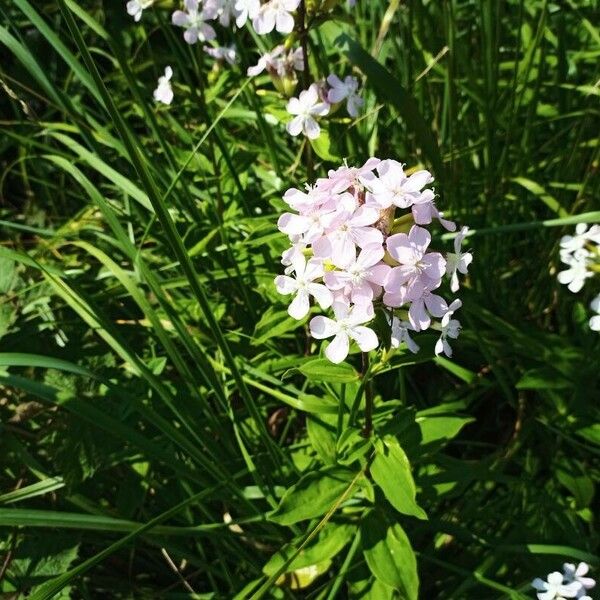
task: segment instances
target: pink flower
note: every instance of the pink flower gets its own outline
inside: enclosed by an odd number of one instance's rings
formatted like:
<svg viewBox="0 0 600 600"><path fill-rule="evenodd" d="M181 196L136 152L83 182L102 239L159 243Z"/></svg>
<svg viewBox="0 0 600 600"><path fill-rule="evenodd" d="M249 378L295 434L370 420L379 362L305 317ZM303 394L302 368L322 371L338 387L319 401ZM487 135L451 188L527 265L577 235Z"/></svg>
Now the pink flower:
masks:
<svg viewBox="0 0 600 600"><path fill-rule="evenodd" d="M356 257L356 245L362 248L372 244L383 244L383 236L380 230L370 226L379 219L379 213L371 207L362 206L353 212L343 211L338 212L336 217L331 224L331 230L323 237L314 242L314 251L316 256L329 259L337 266L341 268L348 266Z"/></svg>
<svg viewBox="0 0 600 600"><path fill-rule="evenodd" d="M367 305L371 304L375 295L381 293L381 288L385 283L390 270L389 266L381 262L384 255L384 250L381 244L371 244L364 247L356 259L343 270L326 272L324 279L325 283L330 290L334 291L346 289L345 293L354 304Z"/></svg>
<svg viewBox="0 0 600 600"><path fill-rule="evenodd" d="M369 191L367 195L367 203L371 202L384 209L394 205L400 208L407 208L412 205L423 187L433 181L431 174L424 170L418 171L407 177L403 169L402 164L394 160L384 160L377 167L379 178L372 174L361 179Z"/></svg>
<svg viewBox="0 0 600 600"><path fill-rule="evenodd" d="M309 297L313 296L322 308L328 308L333 303L333 296L324 284L315 283L315 280L320 278L324 275L322 263L318 260L312 259L307 262L302 254L294 257L292 263L295 274L295 279L286 275L280 275L275 278L275 284L278 292L285 295L296 294L288 309L288 314L295 319L300 320L306 316L310 309Z"/></svg>
<svg viewBox="0 0 600 600"><path fill-rule="evenodd" d="M439 286L446 267L446 262L441 254L436 252L426 253L427 248L431 240L429 232L423 228L415 225L410 229L409 234L401 233L390 236L387 240L387 251L401 265L391 270L385 287L386 291L392 294L398 293L399 286L406 285L406 298L411 301L419 298L428 290L433 290Z"/></svg>
<svg viewBox="0 0 600 600"><path fill-rule="evenodd" d="M443 218L443 213L440 213L435 205L434 199L435 195L432 190L427 189L414 197L412 208L412 212L415 223L421 225L430 224L434 218L438 219L443 227L449 231L453 232L456 228L456 223Z"/></svg>
<svg viewBox="0 0 600 600"><path fill-rule="evenodd" d="M420 348L409 335L409 331L416 331L408 321L402 321L395 316L391 319L391 348L399 348L402 343L405 343L408 349L413 353L417 353L420 349ZM390 322L389 317L388 318L388 322Z"/></svg>
<svg viewBox="0 0 600 600"><path fill-rule="evenodd" d="M379 343L377 336L373 330L363 325L374 318L372 314L357 306L350 308L344 304L340 303L333 305L335 320L322 316L318 316L311 319L310 324L311 335L316 339L323 339L335 337L325 350L325 355L330 361L337 364L341 362L348 356L350 340L354 340L363 352L367 352L376 348Z"/></svg>

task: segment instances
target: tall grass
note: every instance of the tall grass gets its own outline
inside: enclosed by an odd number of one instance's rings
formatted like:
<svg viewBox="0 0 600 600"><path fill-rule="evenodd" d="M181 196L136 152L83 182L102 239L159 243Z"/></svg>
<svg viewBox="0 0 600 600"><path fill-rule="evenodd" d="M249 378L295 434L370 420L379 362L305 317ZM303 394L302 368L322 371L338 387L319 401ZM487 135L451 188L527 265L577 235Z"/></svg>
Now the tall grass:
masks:
<svg viewBox="0 0 600 600"><path fill-rule="evenodd" d="M316 157L315 174L374 155L427 166L436 176L440 207L475 230L469 241L476 258L464 299L464 328L453 360L433 357L433 340L419 356L401 355L375 378L375 426L400 440L411 463L426 521L400 515L376 502L369 472L356 466L362 446L352 439L352 403L362 390L352 367L326 373L307 367L306 336L288 316L272 284L284 242L275 225L283 191L308 179L303 147L284 132L281 101L264 79L247 80L244 69L255 60L256 39L246 29L232 34L243 60L236 68L212 69L199 48L186 46L168 22L174 3L160 2L135 27L120 2L18 1L0 3L0 194L0 287L1 543L0 588L9 597L29 591L34 599L55 597L374 598L396 597L378 569L382 538L405 530L418 558L421 598L528 598L530 580L569 559L594 562L598 539L593 511L600 452L598 405L599 341L587 327L583 306L555 283L557 239L579 221L600 221L599 130L600 37L594 1L474 0L359 2L352 20L325 24L310 31L310 52L319 75L353 66L365 78L366 108L358 122L331 121L327 159ZM284 491L305 484L307 472L325 477L314 502L327 502L327 509L297 520L278 513ZM167 109L153 104L151 91L167 63L176 71L175 103Z"/></svg>

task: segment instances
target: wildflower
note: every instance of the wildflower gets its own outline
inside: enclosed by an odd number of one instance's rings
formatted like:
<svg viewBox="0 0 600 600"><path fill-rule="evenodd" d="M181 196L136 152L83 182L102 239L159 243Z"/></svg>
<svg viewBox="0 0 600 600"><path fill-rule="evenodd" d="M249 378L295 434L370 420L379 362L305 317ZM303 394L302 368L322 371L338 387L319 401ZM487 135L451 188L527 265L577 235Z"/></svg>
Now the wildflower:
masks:
<svg viewBox="0 0 600 600"><path fill-rule="evenodd" d="M399 348L402 343L405 343L410 352L416 354L421 349L410 336L408 331L416 331L408 321L401 321L398 317L394 316L391 320L391 348ZM388 323L390 320L388 316Z"/></svg>
<svg viewBox="0 0 600 600"><path fill-rule="evenodd" d="M348 114L352 117L357 117L364 101L357 93L359 85L358 80L352 76L348 76L342 81L337 75L332 74L327 77L327 82L331 88L328 93L328 102L332 104L336 104L346 100Z"/></svg>
<svg viewBox="0 0 600 600"><path fill-rule="evenodd" d="M459 288L458 272L464 275L468 273L468 268L473 259L472 254L468 252L462 253L461 248L462 242L468 234L469 228L464 226L454 239L454 253L448 253L446 256L446 274L451 278L450 288L452 292L456 293Z"/></svg>
<svg viewBox="0 0 600 600"><path fill-rule="evenodd" d="M224 61L233 66L237 61L237 53L234 45L227 47L216 47L204 46L203 49L208 55L215 59L220 61Z"/></svg>
<svg viewBox="0 0 600 600"><path fill-rule="evenodd" d="M593 272L588 268L591 256L590 252L583 248L575 250L572 254L562 254L561 259L569 268L560 272L557 277L558 281L562 284L566 285L571 292L576 293L580 291L584 285L586 279L593 276Z"/></svg>
<svg viewBox="0 0 600 600"><path fill-rule="evenodd" d="M310 324L311 335L316 339L334 338L324 351L326 356L331 362L339 364L348 356L350 340L354 340L363 352L367 352L376 348L379 342L377 336L373 330L363 325L363 324L373 319L373 315L358 306L350 308L345 303L335 303L333 307L335 320L321 316L317 316L311 319Z"/></svg>
<svg viewBox="0 0 600 600"><path fill-rule="evenodd" d="M143 10L144 10L152 5L154 0L129 0L126 5L126 9L128 14L133 17L134 21L137 22L141 21Z"/></svg>
<svg viewBox="0 0 600 600"><path fill-rule="evenodd" d="M547 575L547 582L539 578L534 579L531 585L537 590L537 596L538 600L562 600L565 598L575 598L580 590L581 586L578 582L565 583L563 575L560 572L556 571Z"/></svg>
<svg viewBox="0 0 600 600"><path fill-rule="evenodd" d="M592 225L588 231L588 225L584 223L580 223L576 225L575 235L566 235L562 237L560 242L561 252L572 253L585 247L588 242L592 242L596 244L600 244L600 225Z"/></svg>
<svg viewBox="0 0 600 600"><path fill-rule="evenodd" d="M212 27L205 22L216 17L216 13L214 7L209 7L208 12L206 9L200 10L199 5L199 0L184 0L185 11L178 10L173 13L172 18L172 23L176 26L185 28L184 37L185 41L190 45L194 44L199 40L203 42L214 39L217 35Z"/></svg>
<svg viewBox="0 0 600 600"><path fill-rule="evenodd" d="M235 4L235 9L237 13L236 20L236 25L240 28L244 26L247 21L255 19L260 9L260 0L238 0Z"/></svg>
<svg viewBox="0 0 600 600"><path fill-rule="evenodd" d="M330 290L338 290L347 288L346 292L354 304L370 305L377 291L384 285L390 270L389 266L381 262L384 255L384 250L381 243L366 245L355 260L343 270L331 271L325 274L324 281Z"/></svg>
<svg viewBox="0 0 600 600"><path fill-rule="evenodd" d="M594 331L600 332L600 294L594 298L590 304L590 308L597 314L591 317L589 321L589 327Z"/></svg>
<svg viewBox="0 0 600 600"><path fill-rule="evenodd" d="M291 98L287 105L287 112L295 116L287 125L287 131L293 136L297 136L302 132L310 139L315 139L319 137L320 133L320 128L314 117L327 115L329 111L329 103L321 102L316 84L312 84L309 89L301 92L298 98Z"/></svg>
<svg viewBox="0 0 600 600"><path fill-rule="evenodd" d="M283 77L293 75L294 71L304 71L304 63L302 49L298 48L294 50L290 50L287 54L284 54L285 48L283 45L279 45L270 52L265 53L259 60L256 65L248 68L247 73L248 76L257 76L266 69L271 76L276 77Z"/></svg>
<svg viewBox="0 0 600 600"><path fill-rule="evenodd" d="M174 96L170 80L172 79L173 71L169 65L165 69L164 76L159 77L157 88L154 90L153 95L155 101L170 105Z"/></svg>
<svg viewBox="0 0 600 600"><path fill-rule="evenodd" d="M581 562L577 565L570 563L563 563L563 571L565 579L569 582L574 582L580 585L580 591L578 597L580 598L584 597L585 591L593 588L596 583L594 579L586 576L589 570L589 566L586 562Z"/></svg>
<svg viewBox="0 0 600 600"><path fill-rule="evenodd" d="M371 174L362 180L369 191L366 202L371 202L384 209L393 205L400 208L407 208L412 205L423 187L433 181L431 174L425 170L418 171L409 176L406 175L401 164L394 160L384 160L377 167L379 178Z"/></svg>
<svg viewBox="0 0 600 600"><path fill-rule="evenodd" d="M443 353L448 357L452 357L452 349L448 342L448 338L453 339L457 339L459 335L461 327L459 321L450 317L462 306L462 303L459 299L455 299L447 309L441 321L441 325L442 329L440 337L436 343L435 350L435 354L438 356Z"/></svg>
<svg viewBox="0 0 600 600"><path fill-rule="evenodd" d="M421 225L430 224L435 217L444 228L452 232L456 230L456 223L443 218L443 213L439 212L435 204L435 195L432 190L426 189L421 193L413 196L412 213L415 223Z"/></svg>
<svg viewBox="0 0 600 600"><path fill-rule="evenodd" d="M291 13L297 9L301 0L269 0L266 4L262 5L259 10L257 15L253 18L253 26L257 33L261 35L267 34L276 29L279 33L286 34L291 33L294 28L294 19Z"/></svg>
<svg viewBox="0 0 600 600"><path fill-rule="evenodd" d="M298 281L302 280L307 256L312 255L309 265L314 261L317 266L308 283L324 286L330 294L335 319L322 316L311 319L311 331L316 339L334 338L325 351L325 357L334 362L341 362L348 355L350 340L355 339L363 351L377 347L377 333L366 324L374 318L377 303L391 309L385 312L391 329L391 346L397 348L404 342L412 353L419 350L410 333L433 327L441 332L436 351L451 356L449 340L457 338L461 324L451 317L461 304L457 299L449 307L443 296L437 292L444 274L468 266L470 259L460 249L460 239L456 242L454 264L448 270L446 259L438 252L430 251L431 235L424 227L415 224L409 232L390 235L397 206L392 202L384 206L368 199L376 173L384 178L390 165L402 167L399 163L371 158L361 167L342 166L303 189L291 188L282 197L291 209L279 217L278 228L290 238L290 247L282 254L285 276L276 280L278 290L285 294L298 293ZM297 300L291 312L304 316L308 310L310 290L305 299ZM411 201L420 199L420 182L415 188ZM317 91L307 104L311 106L318 100ZM394 309L401 307L403 312L394 315ZM429 173L421 182L431 180ZM296 271L296 280L289 276ZM458 236L466 236L465 229ZM403 176L402 183L409 178Z"/></svg>
<svg viewBox="0 0 600 600"><path fill-rule="evenodd" d="M219 17L219 23L225 27L229 27L230 23L237 15L237 11L235 8L236 0L204 0L204 11L207 20L213 19Z"/></svg>
<svg viewBox="0 0 600 600"><path fill-rule="evenodd" d="M391 292L398 286L406 285L407 298L410 300L422 298L424 292L438 287L446 268L446 262L441 254L436 252L428 253L426 251L432 238L427 230L416 225L411 228L408 234L401 233L390 236L386 243L389 254L400 264L391 270L386 286L386 291Z"/></svg>
<svg viewBox="0 0 600 600"><path fill-rule="evenodd" d="M315 283L315 280L320 278L324 275L322 263L318 260L312 259L307 262L302 254L293 257L292 263L295 274L295 279L286 275L276 277L275 284L279 293L287 295L296 294L288 309L288 314L299 321L306 316L310 309L309 296L313 296L322 308L328 308L333 303L333 297L330 290L323 284Z"/></svg>

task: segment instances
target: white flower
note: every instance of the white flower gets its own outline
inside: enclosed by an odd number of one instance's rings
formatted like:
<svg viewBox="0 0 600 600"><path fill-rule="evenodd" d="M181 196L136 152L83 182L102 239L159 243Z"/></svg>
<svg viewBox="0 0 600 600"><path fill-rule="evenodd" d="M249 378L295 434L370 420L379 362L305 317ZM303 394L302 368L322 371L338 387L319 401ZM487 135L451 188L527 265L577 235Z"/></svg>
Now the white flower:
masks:
<svg viewBox="0 0 600 600"><path fill-rule="evenodd" d="M446 273L451 279L450 288L452 292L456 293L459 288L458 271L462 274L467 274L468 268L474 258L470 252L462 253L461 250L461 246L463 241L468 234L468 227L464 226L454 239L454 253L448 253L446 257Z"/></svg>
<svg viewBox="0 0 600 600"><path fill-rule="evenodd" d="M301 0L269 0L266 4L262 5L258 13L253 19L253 26L257 33L261 35L267 34L276 29L279 33L286 34L291 33L294 27L294 19L290 13L297 9Z"/></svg>
<svg viewBox="0 0 600 600"><path fill-rule="evenodd" d="M562 237L560 242L561 252L572 253L585 247L586 243L593 242L596 244L600 244L600 225L592 225L588 231L588 225L584 223L580 223L576 225L575 236L567 235Z"/></svg>
<svg viewBox="0 0 600 600"><path fill-rule="evenodd" d="M536 593L538 600L562 600L565 598L576 598L581 586L578 582L564 583L563 575L559 572L555 571L547 575L547 582L539 578L534 579L531 585L539 592Z"/></svg>
<svg viewBox="0 0 600 600"><path fill-rule="evenodd" d="M293 71L304 71L304 63L302 49L290 50L287 54L283 54L285 50L284 45L278 45L270 52L268 52L261 56L257 64L247 69L247 76L257 76L266 69L271 75L282 77L293 74Z"/></svg>
<svg viewBox="0 0 600 600"><path fill-rule="evenodd" d="M236 20L236 25L240 28L244 26L248 19L255 19L260 9L260 0L238 0L235 4L235 9L237 13Z"/></svg>
<svg viewBox="0 0 600 600"><path fill-rule="evenodd" d="M348 356L350 340L354 340L364 353L374 349L378 346L378 338L373 330L363 325L363 324L373 319L373 312L369 313L362 307L357 306L350 308L345 304L336 302L333 306L335 320L321 316L314 317L310 322L311 335L316 339L324 339L334 336L332 341L325 350L326 357L335 364L341 363Z"/></svg>
<svg viewBox="0 0 600 600"><path fill-rule="evenodd" d="M310 309L309 296L313 296L322 308L328 308L333 303L333 297L331 292L324 284L314 283L315 279L320 279L324 274L322 262L313 258L307 262L302 253L292 257L292 264L296 279L285 275L275 277L275 284L279 293L286 295L296 294L288 309L288 314L295 319L300 320L306 316Z"/></svg>
<svg viewBox="0 0 600 600"><path fill-rule="evenodd" d="M589 325L592 330L600 332L600 294L595 297L592 301L590 305L591 310L598 314L591 317L589 321Z"/></svg>
<svg viewBox="0 0 600 600"><path fill-rule="evenodd" d="M155 101L170 105L174 96L170 81L173 74L173 69L169 65L165 69L165 75L158 78L158 87L154 90L153 95Z"/></svg>
<svg viewBox="0 0 600 600"><path fill-rule="evenodd" d="M586 576L589 570L589 566L586 562L581 562L577 565L570 563L564 563L563 566L564 577L567 582L574 582L579 584L581 588L578 597L579 598L585 597L585 591L593 588L596 583L594 579Z"/></svg>
<svg viewBox="0 0 600 600"><path fill-rule="evenodd" d="M218 60L224 61L233 66L237 61L237 53L234 45L227 47L216 47L204 46L203 49L208 55Z"/></svg>
<svg viewBox="0 0 600 600"><path fill-rule="evenodd" d="M365 102L357 93L359 85L358 80L352 76L348 76L342 81L337 75L332 74L327 77L327 82L331 88L328 93L328 101L332 104L336 104L342 102L345 98L347 102L347 111L350 116L356 118L360 109Z"/></svg>
<svg viewBox="0 0 600 600"><path fill-rule="evenodd" d="M204 0L204 9L203 11L207 20L213 19L218 16L219 20L219 23L225 27L229 27L231 20L237 16L238 12L235 8L236 0Z"/></svg>
<svg viewBox="0 0 600 600"><path fill-rule="evenodd" d="M172 16L172 23L176 26L185 28L184 37L185 41L189 44L194 44L199 40L202 42L216 38L216 34L213 28L204 21L217 17L212 7L209 11L204 10L199 11L199 0L185 0L184 4L186 11L176 10Z"/></svg>
<svg viewBox="0 0 600 600"><path fill-rule="evenodd" d="M582 288L586 279L593 276L593 272L588 269L588 262L591 256L590 252L583 248L575 250L572 254L561 254L561 259L569 268L559 273L557 277L558 281L562 284L567 285L569 290L574 293L579 292Z"/></svg>
<svg viewBox="0 0 600 600"><path fill-rule="evenodd" d="M435 354L438 356L443 353L448 357L452 357L452 349L448 342L448 338L453 339L457 339L459 335L461 327L459 321L450 317L462 306L462 302L458 299L455 299L449 306L447 311L442 318L441 323L442 328L441 335L435 346Z"/></svg>
<svg viewBox="0 0 600 600"><path fill-rule="evenodd" d="M298 136L301 132L311 139L315 139L319 137L320 133L320 128L314 117L327 115L330 108L329 104L320 101L317 84L312 84L309 89L301 92L298 98L291 98L287 105L287 112L293 115L297 115L287 124L287 131L293 136Z"/></svg>
<svg viewBox="0 0 600 600"><path fill-rule="evenodd" d="M128 14L133 17L135 22L139 22L142 16L143 10L151 6L154 0L131 0L127 2L126 9Z"/></svg>
<svg viewBox="0 0 600 600"><path fill-rule="evenodd" d="M409 331L416 331L408 321L401 321L398 317L394 316L391 323L391 344L392 348L398 348L400 344L405 343L408 349L413 353L417 353L420 349L420 348L409 335Z"/></svg>
<svg viewBox="0 0 600 600"><path fill-rule="evenodd" d="M367 195L367 204L375 204L384 209L394 205L402 209L409 208L420 195L423 187L433 181L431 174L425 170L417 171L409 176L405 174L402 164L394 160L384 160L377 165L378 178L371 172L360 179L369 191Z"/></svg>

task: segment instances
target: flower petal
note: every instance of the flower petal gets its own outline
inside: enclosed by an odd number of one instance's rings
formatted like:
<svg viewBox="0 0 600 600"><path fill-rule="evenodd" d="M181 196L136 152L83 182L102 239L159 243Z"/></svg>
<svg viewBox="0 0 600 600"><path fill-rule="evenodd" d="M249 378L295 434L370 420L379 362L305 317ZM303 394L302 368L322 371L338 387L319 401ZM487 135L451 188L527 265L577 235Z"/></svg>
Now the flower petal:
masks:
<svg viewBox="0 0 600 600"><path fill-rule="evenodd" d="M344 361L348 354L349 350L349 339L346 333L340 331L335 337L325 350L326 357L334 364L338 364Z"/></svg>

